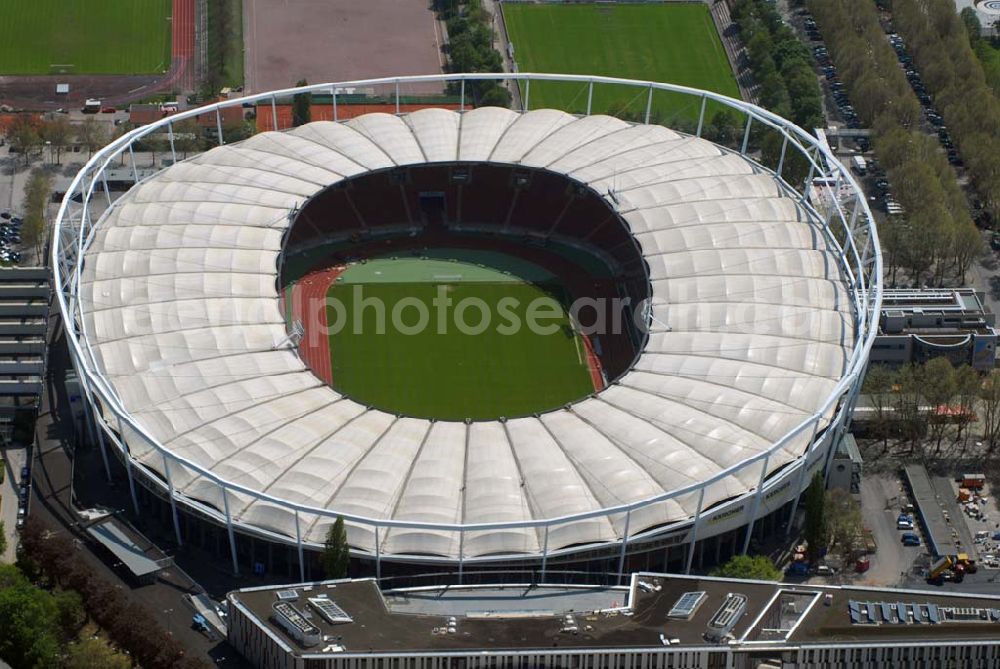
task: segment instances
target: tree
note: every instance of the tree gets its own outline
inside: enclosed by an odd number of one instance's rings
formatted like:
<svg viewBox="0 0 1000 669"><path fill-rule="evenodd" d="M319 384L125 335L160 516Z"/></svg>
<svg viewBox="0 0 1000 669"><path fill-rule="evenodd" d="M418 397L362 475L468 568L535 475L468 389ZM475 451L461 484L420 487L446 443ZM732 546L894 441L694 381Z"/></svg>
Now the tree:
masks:
<svg viewBox="0 0 1000 669"><path fill-rule="evenodd" d="M883 440L883 453L888 447L888 438L891 431L892 420L891 415L894 374L889 368L881 364L875 364L870 366L864 379L863 392L868 397L873 409L872 428L872 435Z"/></svg>
<svg viewBox="0 0 1000 669"><path fill-rule="evenodd" d="M13 122L6 131L6 136L12 152L20 153L24 158L26 166L28 164L43 142L39 133L37 120L26 114L20 114Z"/></svg>
<svg viewBox="0 0 1000 669"><path fill-rule="evenodd" d="M943 357L935 357L924 364L920 371L922 393L932 412L929 422L930 437L936 441L935 454L940 451L942 438L950 423L947 412L958 391L955 369L949 360Z"/></svg>
<svg viewBox="0 0 1000 669"><path fill-rule="evenodd" d="M979 374L969 365L964 364L955 371L958 404L961 411L958 424L958 438L962 439L965 428L975 417L976 402L983 382Z"/></svg>
<svg viewBox="0 0 1000 669"><path fill-rule="evenodd" d="M56 622L57 608L53 598L50 594L34 586L13 565L0 565L0 628L3 632L0 636L0 656L15 669L55 667L59 648Z"/></svg>
<svg viewBox="0 0 1000 669"><path fill-rule="evenodd" d="M65 660L63 664L63 669L130 669L132 665L131 659L108 645L102 638L92 638L68 645Z"/></svg>
<svg viewBox="0 0 1000 669"><path fill-rule="evenodd" d="M293 96L292 113L292 121L294 128L311 122L311 111L312 97L311 93L298 93ZM296 84L297 87L302 87L308 85L306 79L301 79Z"/></svg>
<svg viewBox="0 0 1000 669"><path fill-rule="evenodd" d="M756 556L742 555L735 555L721 567L712 571L713 576L729 578L774 581L780 581L782 577L781 572L768 557L761 555Z"/></svg>
<svg viewBox="0 0 1000 669"><path fill-rule="evenodd" d="M978 394L981 403L984 438L991 452L994 449L1000 436L1000 370L992 370L988 377L983 381Z"/></svg>
<svg viewBox="0 0 1000 669"><path fill-rule="evenodd" d="M5 526L4 521L0 519L0 557L6 553L7 545Z"/></svg>
<svg viewBox="0 0 1000 669"><path fill-rule="evenodd" d="M60 115L50 121L43 123L40 129L40 133L41 139L48 143L56 155L56 163L61 164L61 154L71 142L74 136L74 131L68 120L64 116Z"/></svg>
<svg viewBox="0 0 1000 669"><path fill-rule="evenodd" d="M343 517L338 516L335 522L328 530L321 559L326 578L331 579L345 578L348 574L349 560L349 549Z"/></svg>
<svg viewBox="0 0 1000 669"><path fill-rule="evenodd" d="M108 143L108 133L104 125L96 120L92 117L88 117L77 128L77 135L78 141L86 147L88 151L88 156L92 156L93 152Z"/></svg>
<svg viewBox="0 0 1000 669"><path fill-rule="evenodd" d="M57 611L57 621L63 640L70 640L77 636L87 619L80 594L72 590L58 590L54 595Z"/></svg>
<svg viewBox="0 0 1000 669"><path fill-rule="evenodd" d="M821 551L827 547L828 532L825 505L825 485L824 478L821 472L816 472L805 492L805 515L804 538L807 543L810 561L817 561Z"/></svg>
<svg viewBox="0 0 1000 669"><path fill-rule="evenodd" d="M21 233L22 241L25 245L33 246L40 258L48 233L47 210L52 188L50 176L40 170L35 170L30 177L25 189L25 196L24 205L25 213Z"/></svg>
<svg viewBox="0 0 1000 669"><path fill-rule="evenodd" d="M836 550L845 564L849 563L853 560L855 547L863 531L863 519L860 504L848 491L838 488L834 488L826 493L826 508L828 512L830 531L833 546Z"/></svg>
<svg viewBox="0 0 1000 669"><path fill-rule="evenodd" d="M199 149L201 137L201 129L193 119L187 119L177 124L174 128L175 142L175 150L182 153L182 159L186 159L189 152Z"/></svg>
<svg viewBox="0 0 1000 669"><path fill-rule="evenodd" d="M730 145L735 141L738 130L737 126L738 122L735 113L728 110L720 110L714 114L711 118L708 129L708 138L717 143L725 145Z"/></svg>

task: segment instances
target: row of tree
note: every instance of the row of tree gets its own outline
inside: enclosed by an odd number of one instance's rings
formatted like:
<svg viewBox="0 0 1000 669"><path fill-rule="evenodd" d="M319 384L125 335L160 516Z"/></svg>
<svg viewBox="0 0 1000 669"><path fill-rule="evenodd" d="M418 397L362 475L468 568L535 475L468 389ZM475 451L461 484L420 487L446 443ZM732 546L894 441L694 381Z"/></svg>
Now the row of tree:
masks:
<svg viewBox="0 0 1000 669"><path fill-rule="evenodd" d="M183 647L157 622L146 608L128 598L96 573L80 559L72 541L63 534L53 534L44 530L37 520L29 519L21 534L18 565L29 580L45 584L54 592L72 592L82 605L82 611L104 630L115 644L128 651L137 664L148 669L193 669L207 667L206 663L197 658L186 656ZM44 664L20 664L20 666L52 666Z"/></svg>
<svg viewBox="0 0 1000 669"><path fill-rule="evenodd" d="M35 585L14 565L0 565L0 627L4 632L0 637L0 657L14 669L44 669L50 667L65 669L131 669L132 661L129 656L116 650L100 637L79 639L87 617L79 594L70 590L46 590Z"/></svg>
<svg viewBox="0 0 1000 669"><path fill-rule="evenodd" d="M48 121L35 114L19 114L5 127L4 134L13 151L22 155L26 164L41 154L45 147L49 146L55 157L57 163L61 162L61 154L75 143L84 147L91 153L108 143L109 135L104 125L91 116L78 125L72 125L64 115L57 115Z"/></svg>
<svg viewBox="0 0 1000 669"><path fill-rule="evenodd" d="M949 133L965 162L969 179L982 205L995 221L1000 217L1000 101L986 81L982 66L971 47L963 20L956 14L953 0L908 0L892 3L894 27L903 37L926 86L933 96L935 104L947 124Z"/></svg>
<svg viewBox="0 0 1000 669"><path fill-rule="evenodd" d="M499 72L503 70L502 55L492 46L494 37L491 16L482 6L481 0L434 0L433 7L440 19L445 22L448 35L447 53L449 62L449 71L457 73ZM466 83L466 95L471 97L472 104L476 106L490 106L509 107L511 100L510 92L497 81L471 81Z"/></svg>
<svg viewBox="0 0 1000 669"><path fill-rule="evenodd" d="M762 105L774 113L790 119L803 128L809 129L823 125L822 94L813 70L811 54L789 26L784 23L773 2L765 0L737 0L732 9L732 18L738 27L741 39L746 48L755 79L759 85Z"/></svg>
<svg viewBox="0 0 1000 669"><path fill-rule="evenodd" d="M971 435L971 425L978 424L984 442L992 451L1000 440L1000 369L983 378L966 364L956 368L945 358L939 356L922 365L907 365L894 370L880 364L869 368L862 391L868 398L871 408L869 432L887 448L890 438L899 439L914 452L925 437L935 443L934 455L940 453L946 437L951 444L961 445Z"/></svg>
<svg viewBox="0 0 1000 669"><path fill-rule="evenodd" d="M24 215L21 231L21 240L24 245L34 247L36 254L40 259L48 233L48 223L47 212L52 192L51 179L47 173L36 169L31 175L26 185L23 206Z"/></svg>
<svg viewBox="0 0 1000 669"><path fill-rule="evenodd" d="M954 171L949 165L936 140L921 131L922 109L880 25L877 6L870 0L809 0L808 5L821 29L833 60L861 120L872 129L876 156L885 170L894 196L905 209L906 217L888 216L881 231L883 248L893 282L899 269L904 269L915 284L928 279L940 285L949 274L961 279L982 248L982 241L976 230Z"/></svg>

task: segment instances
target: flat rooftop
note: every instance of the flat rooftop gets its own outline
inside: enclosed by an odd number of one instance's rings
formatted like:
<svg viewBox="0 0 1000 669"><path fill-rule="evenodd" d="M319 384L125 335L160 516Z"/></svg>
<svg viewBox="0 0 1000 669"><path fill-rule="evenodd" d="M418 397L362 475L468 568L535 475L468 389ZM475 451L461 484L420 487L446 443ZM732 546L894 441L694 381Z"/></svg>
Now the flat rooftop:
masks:
<svg viewBox="0 0 1000 669"><path fill-rule="evenodd" d="M962 551L957 545L951 531L952 527L945 518L941 506L941 497L938 490L934 486L924 466L917 464L909 464L904 466L904 472L918 510L923 521L931 551L935 556L948 555L954 555Z"/></svg>
<svg viewBox="0 0 1000 669"><path fill-rule="evenodd" d="M930 633L935 640L995 640L1000 634L1000 598L955 594L944 595L915 591L804 585L656 574L636 574L628 588L599 588L555 586L458 586L379 592L374 579L240 590L229 594L230 601L300 655L322 655L324 647L338 644L347 652L402 652L516 649L660 647L666 638L679 645L715 645L705 637L709 623L733 592L746 596L746 606L730 632L734 641L800 644L884 640L924 642ZM278 599L278 591L296 591L293 606L321 631L323 642L311 648L303 648L271 619L272 606ZM307 600L316 596L330 599L351 618L351 622L330 625ZM667 616L685 593L704 592L704 598L687 620ZM852 619L852 603L855 610L872 611L874 618ZM896 611L915 611L917 619L900 622ZM891 616L881 617L882 604L891 604ZM454 632L447 630L452 615ZM971 618L960 622L955 616Z"/></svg>
<svg viewBox="0 0 1000 669"><path fill-rule="evenodd" d="M169 559L149 542L113 517L106 517L87 528L87 534L104 546L137 577L141 577L156 573L168 565Z"/></svg>

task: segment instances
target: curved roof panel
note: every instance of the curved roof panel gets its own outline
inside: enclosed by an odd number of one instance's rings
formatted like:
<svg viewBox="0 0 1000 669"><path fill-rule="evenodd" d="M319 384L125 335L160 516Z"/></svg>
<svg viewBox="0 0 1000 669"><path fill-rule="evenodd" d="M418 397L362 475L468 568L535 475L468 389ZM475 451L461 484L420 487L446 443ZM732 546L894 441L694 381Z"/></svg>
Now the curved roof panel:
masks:
<svg viewBox="0 0 1000 669"><path fill-rule="evenodd" d="M127 409L164 447L227 480L294 503L373 518L447 525L500 522L523 523L599 511L696 484L768 448L822 407L844 372L855 338L851 303L835 250L821 228L774 176L743 156L659 126L632 125L607 116L576 117L553 109L523 113L485 107L464 113L433 109L401 116L369 114L342 124L321 122L220 147L164 170L125 194L102 220L88 250L81 286L86 334L100 369ZM557 411L503 422L450 423L398 417L359 405L320 382L283 340L285 328L276 287L281 240L292 209L331 184L369 170L459 159L545 167L588 185L605 197L631 229L648 264L653 299L651 336L633 368L601 394ZM697 495L688 494L631 513L593 516L551 526L458 532L439 528L374 528L348 523L349 540L355 548L386 553L448 557L522 554L609 541L655 527L685 520L695 513ZM227 500L235 520L294 537L296 514L276 503L230 492ZM177 463L168 472L179 493L220 508L223 490ZM705 487L704 507L750 491L759 483L759 469L752 466ZM299 513L304 540L320 544L332 518ZM774 470L801 454L811 435L805 434L768 458ZM146 467L165 475L163 457L141 446L133 452Z"/></svg>

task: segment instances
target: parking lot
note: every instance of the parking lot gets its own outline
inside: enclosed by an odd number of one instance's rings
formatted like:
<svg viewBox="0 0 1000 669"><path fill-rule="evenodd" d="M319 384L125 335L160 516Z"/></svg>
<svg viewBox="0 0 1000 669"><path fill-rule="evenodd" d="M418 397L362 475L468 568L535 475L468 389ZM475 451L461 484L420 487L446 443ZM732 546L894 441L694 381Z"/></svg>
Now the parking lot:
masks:
<svg viewBox="0 0 1000 669"><path fill-rule="evenodd" d="M865 524L872 532L877 548L875 554L870 556L870 570L856 577L856 582L866 585L881 586L897 586L906 579L917 562L926 552L926 544L919 529L909 530L921 537L921 546L904 546L901 539L902 531L897 529L897 520L906 497L903 484L898 476L868 474L863 478L861 486L861 503Z"/></svg>

